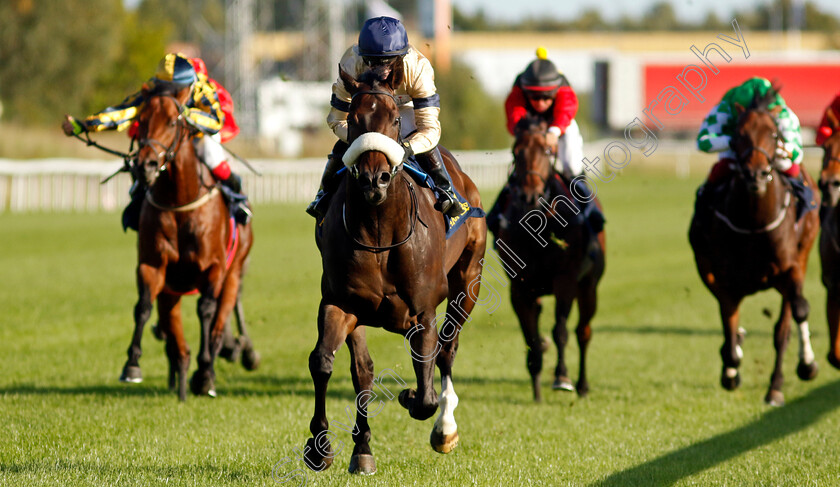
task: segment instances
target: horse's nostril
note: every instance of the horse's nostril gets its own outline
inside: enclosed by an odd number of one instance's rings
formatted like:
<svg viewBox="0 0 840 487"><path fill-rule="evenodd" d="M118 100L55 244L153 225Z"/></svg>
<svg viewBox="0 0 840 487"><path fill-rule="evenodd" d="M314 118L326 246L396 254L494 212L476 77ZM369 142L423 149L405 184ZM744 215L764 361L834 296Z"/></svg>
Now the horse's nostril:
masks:
<svg viewBox="0 0 840 487"><path fill-rule="evenodd" d="M391 174L386 172L381 174L379 178L381 184L386 185L390 182L391 178Z"/></svg>

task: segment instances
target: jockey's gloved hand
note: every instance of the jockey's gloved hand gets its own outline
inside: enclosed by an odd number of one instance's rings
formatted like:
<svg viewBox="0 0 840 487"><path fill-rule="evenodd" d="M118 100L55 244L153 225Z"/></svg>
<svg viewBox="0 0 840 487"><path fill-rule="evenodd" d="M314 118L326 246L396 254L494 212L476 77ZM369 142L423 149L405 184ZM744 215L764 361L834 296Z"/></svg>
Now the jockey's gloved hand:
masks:
<svg viewBox="0 0 840 487"><path fill-rule="evenodd" d="M62 128L64 132L67 136L78 135L87 131L84 125L76 119L70 115L65 115L65 119L62 123Z"/></svg>
<svg viewBox="0 0 840 487"><path fill-rule="evenodd" d="M776 156L785 159L792 159L792 155L786 148L783 140L778 138L777 143L776 152Z"/></svg>
<svg viewBox="0 0 840 487"><path fill-rule="evenodd" d="M557 147L559 138L562 134L561 128L553 126L554 127L550 127L546 133L546 143L549 148L551 148L552 152L556 152Z"/></svg>

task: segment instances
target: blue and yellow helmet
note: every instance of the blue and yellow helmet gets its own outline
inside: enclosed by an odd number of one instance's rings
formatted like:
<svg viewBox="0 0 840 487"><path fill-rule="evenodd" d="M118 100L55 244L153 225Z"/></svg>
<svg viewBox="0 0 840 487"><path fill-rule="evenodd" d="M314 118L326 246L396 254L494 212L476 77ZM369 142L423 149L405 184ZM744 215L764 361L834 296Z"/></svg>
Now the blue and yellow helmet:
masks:
<svg viewBox="0 0 840 487"><path fill-rule="evenodd" d="M156 84L171 86L177 89L181 89L192 85L197 79L197 75L195 69L186 56L179 53L170 53L165 55L158 65L156 72L153 79Z"/></svg>

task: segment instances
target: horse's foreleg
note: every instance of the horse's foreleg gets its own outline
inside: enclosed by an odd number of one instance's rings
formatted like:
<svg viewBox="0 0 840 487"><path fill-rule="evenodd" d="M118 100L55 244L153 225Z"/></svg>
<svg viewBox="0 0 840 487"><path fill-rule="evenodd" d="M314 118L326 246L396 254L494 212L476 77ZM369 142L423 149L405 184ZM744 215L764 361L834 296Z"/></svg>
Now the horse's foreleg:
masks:
<svg viewBox="0 0 840 487"><path fill-rule="evenodd" d="M351 374L356 394L356 422L352 435L355 444L348 471L365 475L373 474L376 470L374 457L369 444L371 436L370 428L367 419L369 415L367 404L374 401L377 406L372 415L378 414L383 401L376 402L376 394L373 390L373 362L369 354L365 337L365 328L359 325L346 339L351 358Z"/></svg>
<svg viewBox="0 0 840 487"><path fill-rule="evenodd" d="M144 326L150 317L152 310L152 304L164 286L165 272L165 264L158 268L142 263L138 265L136 273L138 293L138 300L134 308L134 322L135 326L132 341L127 351L128 358L119 380L125 382L137 383L142 382L142 374L139 365L139 359L142 354L141 343Z"/></svg>
<svg viewBox="0 0 840 487"><path fill-rule="evenodd" d="M579 346L579 378L576 389L580 396L586 396L589 390L589 387L586 375L586 356L588 347L591 337L591 321L596 311L597 305L597 282L594 278L585 280L579 287L578 301L579 317L578 324L576 330L577 341Z"/></svg>
<svg viewBox="0 0 840 487"><path fill-rule="evenodd" d="M541 394L540 375L542 367L543 356L546 346L539 334L538 323L541 306L535 296L523 293L514 283L511 290L511 299L514 310L517 316L523 333L527 348L526 365L532 380L533 397L536 402L541 401Z"/></svg>
<svg viewBox="0 0 840 487"><path fill-rule="evenodd" d="M413 366L417 382L417 389L404 389L399 395L399 403L408 410L411 417L420 420L425 420L434 414L438 406L438 398L434 389L434 369L436 359L442 348L440 344L434 321L434 310L420 313L417 323L405 334L413 361Z"/></svg>
<svg viewBox="0 0 840 487"><path fill-rule="evenodd" d="M768 405L779 406L784 404L784 396L782 390L784 381L783 368L783 357L789 341L790 330L791 302L783 297L780 315L774 327L774 346L776 353L776 357L768 391L765 397L765 401Z"/></svg>
<svg viewBox="0 0 840 487"><path fill-rule="evenodd" d="M721 385L728 390L735 390L740 384L740 376L738 368L743 357L743 352L741 346L743 338L743 333L738 327L740 298L736 298L718 297L720 309L720 313L723 325L724 339L724 343L720 350L723 363L723 368L721 376Z"/></svg>
<svg viewBox="0 0 840 487"><path fill-rule="evenodd" d="M336 351L355 327L358 319L335 305L326 304L322 301L319 309L318 322L318 339L315 347L309 357L309 368L313 380L315 392L315 403L314 412L310 425L312 436L307 442L303 452L304 462L312 470L321 471L329 467L338 451L333 452L329 439L329 423L327 419L325 410L327 386L332 373Z"/></svg>
<svg viewBox="0 0 840 487"><path fill-rule="evenodd" d="M577 293L577 287L575 283L564 281L555 283L554 296L555 294L555 323L552 332L552 336L556 346L557 352L557 364L555 370L552 388L556 390L572 391L574 388L569 376L565 361L565 351L568 341L568 334L567 323L574 298Z"/></svg>
<svg viewBox="0 0 840 487"><path fill-rule="evenodd" d="M183 328L181 314L181 301L179 296L162 293L158 296L159 324L166 337L166 343L165 347L169 364L169 390L175 390L177 381L178 394L181 401L186 401L187 383L187 373L190 351L183 334Z"/></svg>
<svg viewBox="0 0 840 487"><path fill-rule="evenodd" d="M837 293L840 292L840 289L827 288L827 321L829 329L830 346L827 360L835 368L840 369L840 299Z"/></svg>

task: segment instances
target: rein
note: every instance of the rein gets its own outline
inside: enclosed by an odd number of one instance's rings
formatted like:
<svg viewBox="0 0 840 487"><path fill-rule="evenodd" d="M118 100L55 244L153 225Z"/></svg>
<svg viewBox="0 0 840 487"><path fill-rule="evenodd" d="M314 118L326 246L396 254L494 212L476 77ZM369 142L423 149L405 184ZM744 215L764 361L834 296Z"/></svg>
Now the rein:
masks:
<svg viewBox="0 0 840 487"><path fill-rule="evenodd" d="M407 236L401 241L397 243L385 246L373 246L362 243L351 233L347 223L346 214L346 203L342 203L342 219L344 228L346 233L354 243L363 249L374 253L378 253L401 246L409 240L415 231L416 223L419 217L419 211L416 193L412 184L407 177L402 177L408 188L411 196L412 218L410 228Z"/></svg>
<svg viewBox="0 0 840 487"><path fill-rule="evenodd" d="M99 183L101 184L105 184L117 175L123 172L131 172L131 165L130 161L134 159L139 151L139 147L137 151L133 151L134 139L131 140L131 144L128 153L117 151L101 145L91 139L88 132L84 132L85 137L84 138L77 134L74 134L74 137L83 142L85 142L86 146L92 146L104 152L123 158L123 166L112 174L108 176Z"/></svg>
<svg viewBox="0 0 840 487"><path fill-rule="evenodd" d="M753 229L743 229L734 225L728 218L728 217L719 211L715 209L715 216L722 221L733 231L740 234L748 234L748 235L765 233L778 228L787 216L787 209L789 208L791 200L791 192L788 190L785 195L785 200L776 218L770 223L761 228Z"/></svg>
<svg viewBox="0 0 840 487"><path fill-rule="evenodd" d="M214 196L219 193L219 189L214 186L210 191L192 202L184 205L176 206L172 206L162 205L154 201L151 192L147 191L146 196L146 200L154 207L162 211L184 212L196 209L204 205Z"/></svg>

